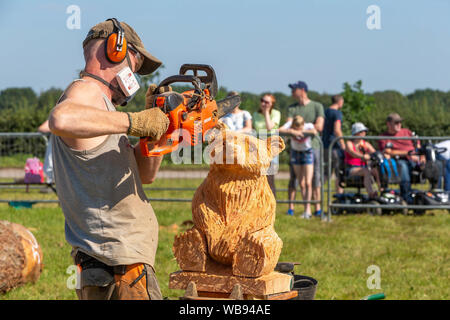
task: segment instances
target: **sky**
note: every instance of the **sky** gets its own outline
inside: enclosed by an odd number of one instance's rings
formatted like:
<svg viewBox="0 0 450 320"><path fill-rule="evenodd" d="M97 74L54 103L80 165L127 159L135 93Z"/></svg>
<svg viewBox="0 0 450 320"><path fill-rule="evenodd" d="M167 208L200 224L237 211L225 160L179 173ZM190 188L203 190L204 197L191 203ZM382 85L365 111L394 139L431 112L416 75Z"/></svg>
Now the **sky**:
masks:
<svg viewBox="0 0 450 320"><path fill-rule="evenodd" d="M254 0L150 0L144 1L66 0L50 1L0 0L0 27L3 46L0 52L0 62L3 75L0 79L0 90L10 87L31 87L38 93L53 87L65 88L84 66L81 44L91 26L112 17L127 22L136 30L148 50L163 62L165 68L161 70L161 79L178 73L180 66L185 63L209 64L215 69L219 85L231 90L261 93L266 91L289 93L288 83L304 80L311 90L333 94L342 91L343 82L353 83L362 79L364 91L396 90L406 95L417 89L431 88L450 91L450 1L446 0ZM68 10L73 4L79 9L79 25L76 24L76 12ZM373 5L377 6L379 15L367 9Z"/></svg>

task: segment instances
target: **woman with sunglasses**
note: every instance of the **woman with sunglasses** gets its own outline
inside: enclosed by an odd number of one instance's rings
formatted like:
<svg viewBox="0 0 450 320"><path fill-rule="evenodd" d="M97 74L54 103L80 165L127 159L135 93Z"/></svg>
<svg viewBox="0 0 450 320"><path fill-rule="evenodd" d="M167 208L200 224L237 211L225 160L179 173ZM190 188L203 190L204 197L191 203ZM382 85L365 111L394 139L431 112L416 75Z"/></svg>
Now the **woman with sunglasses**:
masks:
<svg viewBox="0 0 450 320"><path fill-rule="evenodd" d="M281 118L281 112L275 109L274 108L276 101L275 95L269 94L264 94L260 100L260 107L258 111L254 113L252 117L253 127L258 135L258 137L262 139L275 133L279 126ZM275 183L275 174L278 170L278 155L272 161L267 173L267 177L271 190L276 198Z"/></svg>

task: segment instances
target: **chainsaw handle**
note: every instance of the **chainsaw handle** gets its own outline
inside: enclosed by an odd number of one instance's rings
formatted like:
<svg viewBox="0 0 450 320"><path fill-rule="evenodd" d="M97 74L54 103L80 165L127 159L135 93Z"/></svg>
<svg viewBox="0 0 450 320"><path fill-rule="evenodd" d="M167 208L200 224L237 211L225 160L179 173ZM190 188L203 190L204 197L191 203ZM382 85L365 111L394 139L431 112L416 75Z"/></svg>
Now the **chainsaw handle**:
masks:
<svg viewBox="0 0 450 320"><path fill-rule="evenodd" d="M163 136L159 141L151 143L153 144L151 151L148 146L149 141L149 137L141 137L139 142L141 150L141 154L146 157L153 157L162 156L175 150L177 145L178 145L178 142L172 145L166 145L168 137L167 136Z"/></svg>
<svg viewBox="0 0 450 320"><path fill-rule="evenodd" d="M167 86L173 83L177 82L192 83L194 86L197 94L201 94L202 91L201 86L201 81L198 77L190 75L175 75L169 77L165 79L160 83L155 91L156 92L160 92L158 91L162 86Z"/></svg>
<svg viewBox="0 0 450 320"><path fill-rule="evenodd" d="M210 96L214 99L218 91L218 87L216 75L214 70L211 65L201 64L183 64L180 68L179 75L185 75L188 71L192 71L194 76L198 78L201 82L205 84L207 89L210 91ZM202 71L206 73L206 76L199 76L197 71Z"/></svg>

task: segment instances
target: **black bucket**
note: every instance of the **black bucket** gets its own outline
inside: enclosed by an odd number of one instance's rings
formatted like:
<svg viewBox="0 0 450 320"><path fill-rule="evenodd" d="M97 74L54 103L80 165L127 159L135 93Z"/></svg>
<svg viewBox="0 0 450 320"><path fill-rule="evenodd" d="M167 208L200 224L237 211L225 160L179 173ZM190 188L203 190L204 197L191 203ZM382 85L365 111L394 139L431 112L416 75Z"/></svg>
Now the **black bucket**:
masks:
<svg viewBox="0 0 450 320"><path fill-rule="evenodd" d="M316 279L307 276L294 274L294 282L292 290L294 290L298 291L298 296L294 298L290 299L291 300L314 300L315 295L318 282Z"/></svg>

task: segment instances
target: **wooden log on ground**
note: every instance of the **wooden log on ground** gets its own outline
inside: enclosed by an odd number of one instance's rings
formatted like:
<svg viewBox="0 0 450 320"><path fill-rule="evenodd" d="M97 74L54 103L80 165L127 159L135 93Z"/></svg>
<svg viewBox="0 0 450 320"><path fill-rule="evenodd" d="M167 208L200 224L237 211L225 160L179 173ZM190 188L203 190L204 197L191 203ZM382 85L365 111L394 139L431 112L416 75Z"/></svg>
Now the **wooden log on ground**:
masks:
<svg viewBox="0 0 450 320"><path fill-rule="evenodd" d="M4 293L27 282L36 282L40 276L43 266L43 255L40 247L33 234L24 226L6 221L0 221L0 293Z"/></svg>

